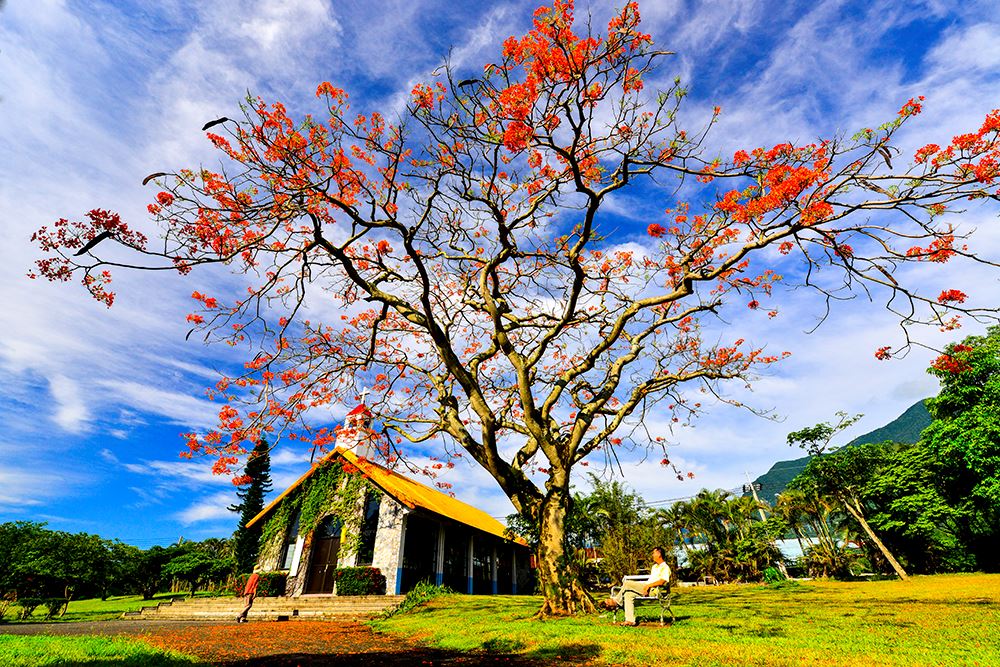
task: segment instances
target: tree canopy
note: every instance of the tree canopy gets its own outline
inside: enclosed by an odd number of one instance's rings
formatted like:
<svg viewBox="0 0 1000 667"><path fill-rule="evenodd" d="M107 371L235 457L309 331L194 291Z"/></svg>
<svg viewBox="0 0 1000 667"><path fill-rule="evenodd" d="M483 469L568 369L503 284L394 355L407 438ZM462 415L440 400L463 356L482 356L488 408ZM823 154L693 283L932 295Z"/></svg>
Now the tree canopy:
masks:
<svg viewBox="0 0 1000 667"><path fill-rule="evenodd" d="M1000 429L1000 327L991 327L985 336L969 336L961 342L950 345L928 370L941 381L942 388L938 396L928 401L928 407L934 419L924 432L923 439L937 462L937 486L952 507L956 508L959 533L982 569L1000 570Z"/></svg>
<svg viewBox="0 0 1000 667"><path fill-rule="evenodd" d="M593 608L584 591L559 573L572 469L599 451L613 461L615 449L630 442L662 448L667 435L645 431L644 416L658 403L679 423L702 408L697 389L717 393L720 382L752 380L756 371L784 357L734 331L702 337L702 330L727 314L777 317L779 308L768 302L788 265L787 283L812 287L830 298L873 289L905 325L958 326L957 315L990 315L964 304L968 295L943 285L940 294L919 292L892 275L901 264L975 259L947 215L954 202L997 197L999 110L967 134L920 148L905 167L893 143L900 128L922 112L922 98L908 100L886 123L845 138L736 149L729 158L703 155L706 127L682 128L677 111L687 92L679 80L659 91L645 88L668 54L642 31L638 5L631 1L600 31L577 25L571 0L537 9L530 32L507 38L497 59L472 73L444 66L437 77L414 87L405 112L352 112L347 92L325 81L317 87L318 113L294 119L283 104L248 96L237 119L221 118L204 126L223 159L220 170L179 168L147 176L159 189L148 211L161 226L163 241L156 244L111 210L93 209L83 221L60 220L34 237L48 256L38 262L38 275L54 280L80 278L93 296L111 306L110 269L121 266L187 273L202 265L224 263L246 278L246 290L234 298L205 288L192 292L198 309L187 317L206 337L249 349L245 372L218 382L219 429L188 437L189 453L214 455L218 473L230 472L252 444L268 433L288 433L321 448L336 436L327 418L310 419L316 408L356 401L362 387L374 390L371 410L383 430L382 455L391 462L413 446L437 440L451 456L469 456L490 473L517 509L539 525L538 560L546 613ZM659 189L666 213L647 225L643 242L617 238L609 204L618 192L665 183L676 178L677 187ZM134 251L134 260L113 259L104 252L116 243ZM341 311L333 316L319 306L333 300ZM882 359L894 354L887 345L875 353Z"/></svg>

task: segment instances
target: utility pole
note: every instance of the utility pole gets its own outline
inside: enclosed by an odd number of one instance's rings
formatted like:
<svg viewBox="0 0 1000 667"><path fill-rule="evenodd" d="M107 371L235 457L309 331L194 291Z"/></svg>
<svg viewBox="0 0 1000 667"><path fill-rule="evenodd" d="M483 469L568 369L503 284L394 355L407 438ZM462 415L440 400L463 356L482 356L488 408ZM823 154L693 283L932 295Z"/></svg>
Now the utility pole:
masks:
<svg viewBox="0 0 1000 667"><path fill-rule="evenodd" d="M744 490L750 490L755 500L758 504L758 510L762 521L767 520L763 509L760 505L761 502L758 496L757 492L760 486L760 484L751 481L748 471L745 472L747 483L744 487Z"/></svg>
<svg viewBox="0 0 1000 667"><path fill-rule="evenodd" d="M747 482L743 489L749 489L758 505L758 510L762 521L766 521L766 517L761 502L757 493L761 485L750 480L749 471L745 471ZM783 560L779 559L776 563L777 566L786 579L790 577L784 564ZM775 540L774 545L777 549L777 544Z"/></svg>

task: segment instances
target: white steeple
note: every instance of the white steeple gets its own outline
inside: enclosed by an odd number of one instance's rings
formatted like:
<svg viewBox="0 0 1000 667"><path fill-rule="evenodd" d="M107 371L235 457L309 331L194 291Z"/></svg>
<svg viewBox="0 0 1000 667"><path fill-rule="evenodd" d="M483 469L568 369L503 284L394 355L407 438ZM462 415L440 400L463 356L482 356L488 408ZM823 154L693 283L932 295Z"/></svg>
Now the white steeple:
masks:
<svg viewBox="0 0 1000 667"><path fill-rule="evenodd" d="M374 434L371 430L372 414L364 403L357 406L348 413L345 419L337 438L337 446L354 452L359 457L371 460L373 452L372 445Z"/></svg>

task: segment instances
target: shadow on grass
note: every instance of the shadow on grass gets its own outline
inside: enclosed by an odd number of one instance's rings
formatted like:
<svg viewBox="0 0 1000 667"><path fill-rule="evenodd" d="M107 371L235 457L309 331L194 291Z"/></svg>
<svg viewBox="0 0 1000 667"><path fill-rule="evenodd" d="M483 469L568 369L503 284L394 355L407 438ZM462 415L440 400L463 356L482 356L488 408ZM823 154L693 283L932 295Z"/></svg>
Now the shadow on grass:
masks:
<svg viewBox="0 0 1000 667"><path fill-rule="evenodd" d="M602 649L598 644L573 643L554 647L546 647L537 649L527 654L528 657L538 660L542 664L558 664L564 662L577 662L590 661L600 657Z"/></svg>
<svg viewBox="0 0 1000 667"><path fill-rule="evenodd" d="M70 659L59 659L51 661L43 660L39 662L19 662L15 660L12 664L16 666L41 665L77 665L85 667L198 667L202 665L209 665L210 663L191 662L191 659L177 658L169 656L143 655L128 657L102 658L74 657Z"/></svg>
<svg viewBox="0 0 1000 667"><path fill-rule="evenodd" d="M240 667L261 666L270 667L334 665L341 667L369 667L376 664L380 667L423 667L429 664L446 666L453 665L468 665L499 664L516 667L538 667L566 662L570 664L594 659L600 655L600 649L597 645L568 645L559 650L536 651L526 655L488 652L465 652L428 648L422 648L395 652L353 653L338 652L334 649L324 653L292 653L263 656L244 660L212 661L216 667Z"/></svg>

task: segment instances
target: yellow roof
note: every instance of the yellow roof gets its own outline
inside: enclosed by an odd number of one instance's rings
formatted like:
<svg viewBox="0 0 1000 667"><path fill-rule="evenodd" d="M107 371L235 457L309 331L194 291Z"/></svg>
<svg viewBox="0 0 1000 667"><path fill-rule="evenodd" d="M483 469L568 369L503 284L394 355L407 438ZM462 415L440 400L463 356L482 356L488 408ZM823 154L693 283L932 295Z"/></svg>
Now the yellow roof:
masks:
<svg viewBox="0 0 1000 667"><path fill-rule="evenodd" d="M388 495L411 509L419 508L448 518L502 538L508 539L505 526L483 511L446 494L358 456L354 452L338 447L322 460L326 461L338 455L346 461L354 465L372 482ZM251 526L265 517L285 497L314 473L315 466L273 501L246 525ZM524 544L523 539L517 539L518 542Z"/></svg>

